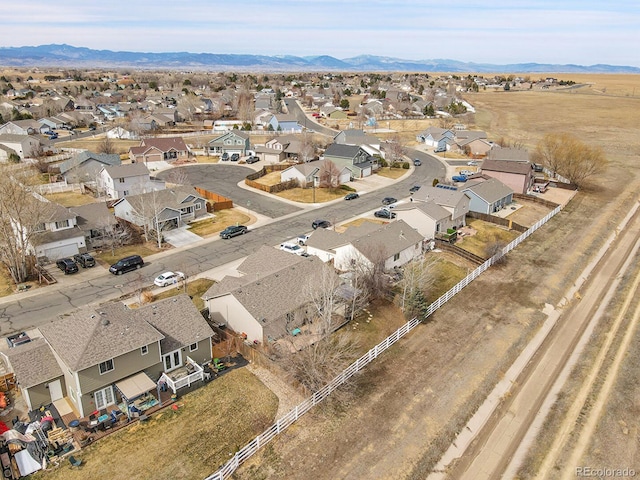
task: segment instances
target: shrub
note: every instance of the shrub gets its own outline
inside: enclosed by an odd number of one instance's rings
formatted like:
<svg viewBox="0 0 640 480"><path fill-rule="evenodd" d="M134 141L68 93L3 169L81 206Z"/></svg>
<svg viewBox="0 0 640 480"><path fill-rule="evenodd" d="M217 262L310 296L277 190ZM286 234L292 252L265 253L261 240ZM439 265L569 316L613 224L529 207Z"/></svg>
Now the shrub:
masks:
<svg viewBox="0 0 640 480"><path fill-rule="evenodd" d="M405 169L405 170L410 168L410 166L409 162L403 162L402 164L402 168Z"/></svg>
<svg viewBox="0 0 640 480"><path fill-rule="evenodd" d="M379 160L379 164L381 168L388 167L389 164L388 163L386 160L380 157Z"/></svg>
<svg viewBox="0 0 640 480"><path fill-rule="evenodd" d="M340 189L346 191L350 192L354 192L357 190L349 185L343 184L339 186Z"/></svg>

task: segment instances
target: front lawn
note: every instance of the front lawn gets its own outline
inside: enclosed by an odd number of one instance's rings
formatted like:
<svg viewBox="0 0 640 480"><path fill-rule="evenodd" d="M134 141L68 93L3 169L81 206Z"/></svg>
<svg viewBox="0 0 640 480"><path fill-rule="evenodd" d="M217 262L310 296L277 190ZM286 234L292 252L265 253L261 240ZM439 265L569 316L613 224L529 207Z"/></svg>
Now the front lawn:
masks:
<svg viewBox="0 0 640 480"><path fill-rule="evenodd" d="M191 297L193 302L198 310L202 311L205 307L203 299L201 298L206 291L215 283L215 281L207 278L199 278L201 279L191 280L187 279L187 289L186 293ZM175 296L184 293L184 288L182 282L179 282L176 288L171 288L153 296L153 301L156 301Z"/></svg>
<svg viewBox="0 0 640 480"><path fill-rule="evenodd" d="M280 197L293 201L304 203L322 203L338 199L343 197L349 192L340 188L293 188L274 194Z"/></svg>
<svg viewBox="0 0 640 480"><path fill-rule="evenodd" d="M215 216L213 219L209 218L190 223L188 229L191 232L202 237L206 237L219 232L232 225L246 225L252 219L238 208L233 208L215 212Z"/></svg>
<svg viewBox="0 0 640 480"><path fill-rule="evenodd" d="M375 173L381 176L392 179L397 179L401 177L409 171L408 169L398 168L382 167Z"/></svg>
<svg viewBox="0 0 640 480"><path fill-rule="evenodd" d="M132 255L139 255L143 257L160 252L161 250L157 248L157 244L153 242L147 242L143 244L128 245L115 249L115 255L112 255L110 249L106 249L102 251L93 253L94 258L104 266L110 266L122 258Z"/></svg>

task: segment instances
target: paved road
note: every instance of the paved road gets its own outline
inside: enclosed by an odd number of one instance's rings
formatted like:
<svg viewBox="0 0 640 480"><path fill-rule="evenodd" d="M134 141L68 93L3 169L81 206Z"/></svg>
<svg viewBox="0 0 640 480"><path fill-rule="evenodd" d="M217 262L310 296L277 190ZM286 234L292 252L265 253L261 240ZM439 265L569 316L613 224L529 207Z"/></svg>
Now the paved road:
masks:
<svg viewBox="0 0 640 480"><path fill-rule="evenodd" d="M334 130L318 123L310 117L308 117L295 99L287 98L284 101L290 115L293 115L297 119L299 124L310 130L333 138L339 131Z"/></svg>
<svg viewBox="0 0 640 480"><path fill-rule="evenodd" d="M328 219L335 224L379 207L384 196L407 197L411 186L417 183L431 184L432 179L442 177L446 169L439 161L419 152L415 152L426 162L421 167L417 167L410 176L392 185L364 195L357 200L348 202L340 200L315 209L307 210L238 187L237 182L249 169L238 165L230 166L213 164L184 167L190 179L196 184L229 196L236 205L246 206L247 199L251 199L251 209L271 217L273 221L244 236L225 241L215 238L205 244L182 250L151 256L142 270L115 277L100 268L83 271L72 276L61 278L60 284L40 289L29 294L0 299L0 335L6 335L31 328L54 320L58 316L88 304L99 303L132 294L142 285L150 285L154 277L166 270L177 270L186 272L191 276L221 266L248 255L263 245L276 245L299 234L310 231L312 221L319 218Z"/></svg>

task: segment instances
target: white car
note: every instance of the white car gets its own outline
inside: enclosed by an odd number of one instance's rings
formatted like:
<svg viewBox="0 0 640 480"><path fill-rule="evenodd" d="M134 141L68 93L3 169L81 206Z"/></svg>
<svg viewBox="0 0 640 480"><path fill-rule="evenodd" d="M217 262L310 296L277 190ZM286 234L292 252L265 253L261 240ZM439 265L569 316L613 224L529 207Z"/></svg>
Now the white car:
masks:
<svg viewBox="0 0 640 480"><path fill-rule="evenodd" d="M308 254L306 252L300 245L292 243L284 243L280 245L280 250L302 256L307 256Z"/></svg>
<svg viewBox="0 0 640 480"><path fill-rule="evenodd" d="M170 285L175 284L180 281L185 279L184 273L180 272L173 272L169 271L161 274L154 280L154 284L159 287L164 287Z"/></svg>

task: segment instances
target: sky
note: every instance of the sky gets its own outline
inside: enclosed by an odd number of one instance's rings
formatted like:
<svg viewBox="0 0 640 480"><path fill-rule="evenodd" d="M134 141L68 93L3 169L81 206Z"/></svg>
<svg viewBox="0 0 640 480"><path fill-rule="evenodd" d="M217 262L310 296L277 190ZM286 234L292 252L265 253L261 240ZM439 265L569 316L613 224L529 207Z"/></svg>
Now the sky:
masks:
<svg viewBox="0 0 640 480"><path fill-rule="evenodd" d="M600 64L640 66L640 2L636 0L523 0L509 1L439 0L227 0L112 0L101 2L90 0L62 0L56 1L29 0L4 6L0 18L0 48L63 43L78 47L116 51L315 56L328 55L341 59L362 55L386 56L411 60L450 59L468 62L502 64L535 62L539 63L593 65Z"/></svg>

